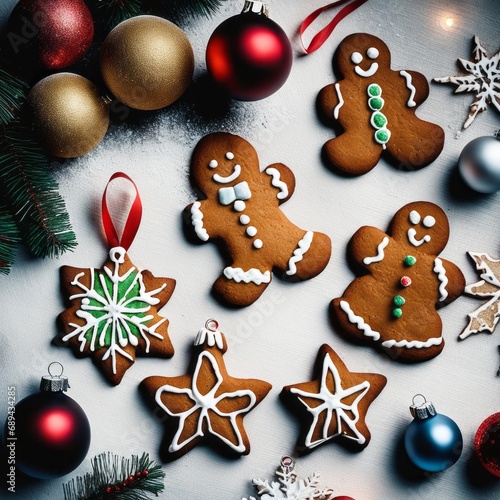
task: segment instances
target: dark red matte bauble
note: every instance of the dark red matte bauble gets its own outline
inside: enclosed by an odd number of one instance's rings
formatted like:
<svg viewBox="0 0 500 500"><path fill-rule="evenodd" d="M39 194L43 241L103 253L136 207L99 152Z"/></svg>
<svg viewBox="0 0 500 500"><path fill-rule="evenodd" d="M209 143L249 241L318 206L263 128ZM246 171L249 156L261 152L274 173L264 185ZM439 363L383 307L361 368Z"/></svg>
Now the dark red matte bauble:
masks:
<svg viewBox="0 0 500 500"><path fill-rule="evenodd" d="M334 497L333 500L355 500L351 497L345 496L336 496L338 497Z"/></svg>
<svg viewBox="0 0 500 500"><path fill-rule="evenodd" d="M72 471L84 460L90 445L90 424L84 411L73 399L60 392L39 392L23 399L15 406L15 439L15 455L16 467L27 475L41 479L49 479L62 476ZM9 437L7 425L5 435ZM7 446L12 442L7 439Z"/></svg>
<svg viewBox="0 0 500 500"><path fill-rule="evenodd" d="M80 60L88 50L92 42L94 34L94 23L90 12L84 0L21 0L14 9L10 17L7 38L14 53L22 57L25 52L35 51L39 63L48 70L58 70L69 66Z"/></svg>
<svg viewBox="0 0 500 500"><path fill-rule="evenodd" d="M482 422L476 433L474 441L474 448L477 456L481 464L488 472L497 477L500 478L500 412L492 415Z"/></svg>
<svg viewBox="0 0 500 500"><path fill-rule="evenodd" d="M213 33L209 40L206 51L206 57L207 69L212 77L233 99L245 101L260 100L276 92L285 82L290 74L292 63L292 50L290 42L282 28L276 23L264 15L253 13L242 13L228 19L219 25Z"/></svg>

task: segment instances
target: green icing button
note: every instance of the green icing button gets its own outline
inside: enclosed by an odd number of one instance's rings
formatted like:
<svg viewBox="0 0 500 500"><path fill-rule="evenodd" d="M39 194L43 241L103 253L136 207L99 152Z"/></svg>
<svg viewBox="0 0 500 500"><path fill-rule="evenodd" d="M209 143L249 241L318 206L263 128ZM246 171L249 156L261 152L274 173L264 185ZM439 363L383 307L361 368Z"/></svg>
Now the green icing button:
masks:
<svg viewBox="0 0 500 500"><path fill-rule="evenodd" d="M380 129L384 127L387 123L387 118L382 113L378 112L375 112L372 117L372 121L375 127Z"/></svg>
<svg viewBox="0 0 500 500"><path fill-rule="evenodd" d="M409 255L404 258L404 263L409 266L413 266L416 262L416 258L410 255Z"/></svg>
<svg viewBox="0 0 500 500"><path fill-rule="evenodd" d="M367 91L369 95L374 97L378 97L381 95L382 91L381 87L377 84L370 84L368 87Z"/></svg>
<svg viewBox="0 0 500 500"><path fill-rule="evenodd" d="M368 102L370 109L377 111L383 108L384 102L384 100L380 97L371 97Z"/></svg>
<svg viewBox="0 0 500 500"><path fill-rule="evenodd" d="M403 313L401 309L399 308L395 308L393 311L393 316L397 318L401 318Z"/></svg>
<svg viewBox="0 0 500 500"><path fill-rule="evenodd" d="M375 137L378 142L382 144L384 144L389 141L390 135L388 131L389 130L377 130L375 134Z"/></svg>

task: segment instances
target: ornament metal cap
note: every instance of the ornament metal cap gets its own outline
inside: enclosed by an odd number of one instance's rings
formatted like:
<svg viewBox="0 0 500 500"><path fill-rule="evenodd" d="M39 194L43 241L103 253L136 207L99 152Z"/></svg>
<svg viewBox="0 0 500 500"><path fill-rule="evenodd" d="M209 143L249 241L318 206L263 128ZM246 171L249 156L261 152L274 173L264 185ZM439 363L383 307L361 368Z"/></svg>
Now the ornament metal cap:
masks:
<svg viewBox="0 0 500 500"><path fill-rule="evenodd" d="M63 365L58 362L52 362L48 367L49 375L46 375L41 378L40 387L40 391L47 392L60 392L67 391L70 386L67 377L62 375L64 370ZM51 367L54 365L60 365L60 374L53 374L51 371Z"/></svg>
<svg viewBox="0 0 500 500"><path fill-rule="evenodd" d="M414 403L409 407L411 415L418 420L425 420L425 419L436 415L436 411L434 406L432 402L426 400L425 396L418 394L413 397L412 403ZM424 399L423 403L416 405L415 400L418 396Z"/></svg>
<svg viewBox="0 0 500 500"><path fill-rule="evenodd" d="M246 0L243 7L242 14L247 13L252 13L262 15L269 17L269 9L268 5L260 1L252 0Z"/></svg>

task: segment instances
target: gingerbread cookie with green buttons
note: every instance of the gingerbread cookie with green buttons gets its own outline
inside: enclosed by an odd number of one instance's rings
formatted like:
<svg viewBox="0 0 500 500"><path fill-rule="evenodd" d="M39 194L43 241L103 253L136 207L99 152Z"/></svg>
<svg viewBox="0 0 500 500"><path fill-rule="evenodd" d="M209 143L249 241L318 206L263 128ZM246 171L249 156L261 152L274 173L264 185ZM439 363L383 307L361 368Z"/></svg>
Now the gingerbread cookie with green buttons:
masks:
<svg viewBox="0 0 500 500"><path fill-rule="evenodd" d="M348 254L359 273L359 277L355 278L340 297L331 302L331 319L337 331L350 338L373 345L384 351L397 361L415 362L430 359L438 355L443 350L442 322L437 310L453 301L463 293L466 279L456 265L440 256L448 241L450 230L448 219L444 211L433 203L420 201L405 205L394 216L386 233L372 226L363 226L352 237L348 246Z"/></svg>
<svg viewBox="0 0 500 500"><path fill-rule="evenodd" d="M415 71L391 69L391 53L387 45L380 39L367 33L356 33L348 36L341 42L334 56L334 64L343 78L321 89L318 98L318 104L322 113L340 132L335 138L328 141L323 147L324 155L333 169L348 175L363 175L376 166L382 155L403 170L417 170L430 164L438 157L444 147L444 132L441 127L416 116L416 110L429 96L429 85L424 75Z"/></svg>

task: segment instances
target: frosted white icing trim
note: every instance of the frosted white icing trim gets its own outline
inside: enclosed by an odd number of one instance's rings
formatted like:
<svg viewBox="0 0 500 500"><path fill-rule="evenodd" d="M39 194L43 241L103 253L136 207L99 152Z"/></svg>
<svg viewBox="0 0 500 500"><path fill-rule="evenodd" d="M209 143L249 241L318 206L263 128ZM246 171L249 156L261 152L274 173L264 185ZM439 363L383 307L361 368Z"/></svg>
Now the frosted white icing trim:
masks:
<svg viewBox="0 0 500 500"><path fill-rule="evenodd" d="M297 247L294 251L292 256L288 262L288 269L285 273L290 276L295 274L297 271L296 264L301 261L304 255L309 249L313 239L313 231L307 231L303 237L298 243Z"/></svg>
<svg viewBox="0 0 500 500"><path fill-rule="evenodd" d="M422 222L425 227L430 228L434 226L436 222L436 220L433 216L429 215L427 216L425 216Z"/></svg>
<svg viewBox="0 0 500 500"><path fill-rule="evenodd" d="M370 47L367 51L367 56L371 59L376 59L379 55L379 51L378 49L374 47Z"/></svg>
<svg viewBox="0 0 500 500"><path fill-rule="evenodd" d="M180 388L167 384L156 390L155 401L168 415L179 419L178 428L169 447L169 452L177 452L196 438L204 436L204 428L211 434L217 437L237 453L243 453L246 449L241 431L237 421L239 415L250 411L257 401L255 393L246 389L216 395L223 381L223 377L216 359L212 353L204 351L198 357L190 388ZM191 400L192 406L185 411L178 413L169 409L168 404L163 404L162 397L163 393L174 395L185 395ZM226 419L230 424L236 440L236 444L215 431L212 426L210 416L212 412L220 418ZM219 404L227 399L233 399L249 400L238 409L229 413L219 410ZM209 364L209 369L215 374L215 382L212 388L205 388L205 380L199 380L202 365ZM180 441L186 422L192 415L198 414L196 429L192 435ZM206 393L202 393L198 387L203 388Z"/></svg>
<svg viewBox="0 0 500 500"><path fill-rule="evenodd" d="M265 170L266 174L271 175L272 179L271 183L273 187L279 188L279 192L276 197L281 200L281 199L285 199L288 195L288 188L286 183L280 180L280 172L275 168L270 167Z"/></svg>
<svg viewBox="0 0 500 500"><path fill-rule="evenodd" d="M367 78L372 76L377 72L378 68L378 63L375 62L371 64L371 66L366 70L364 70L358 66L355 66L354 70L359 76Z"/></svg>
<svg viewBox="0 0 500 500"><path fill-rule="evenodd" d="M363 332L364 336L372 338L377 342L380 338L380 333L374 330L372 330L370 326L366 324L363 318L354 314L349 305L347 301L341 301L339 305L342 310L347 314L349 321L357 326L359 330Z"/></svg>
<svg viewBox="0 0 500 500"><path fill-rule="evenodd" d="M417 239L416 236L416 231L414 228L410 228L407 232L407 236L409 241L413 246L418 247L422 245L424 243L431 241L431 236L429 235L424 235L421 239Z"/></svg>
<svg viewBox="0 0 500 500"><path fill-rule="evenodd" d="M335 107L333 111L334 118L338 120L339 114L339 112L344 103L344 100L342 95L341 92L339 83L335 83L334 87L336 91L338 99L338 103Z"/></svg>
<svg viewBox="0 0 500 500"><path fill-rule="evenodd" d="M382 261L384 259L385 255L384 250L387 246L389 243L389 237L385 236L377 248L377 253L375 256L371 257L367 257L362 260L365 265L369 265L373 263Z"/></svg>
<svg viewBox="0 0 500 500"><path fill-rule="evenodd" d="M203 219L204 215L200 209L201 204L198 200L197 202L193 203L191 207L191 221L194 228L195 232L199 239L203 241L208 241L209 237L207 230L203 226Z"/></svg>
<svg viewBox="0 0 500 500"><path fill-rule="evenodd" d="M401 72L400 70L400 75L404 77L405 78L406 86L410 91L410 95L407 102L407 106L410 107L414 107L416 106L416 102L414 100L416 89L414 85L412 83L412 79L411 75L407 72L403 70Z"/></svg>
<svg viewBox="0 0 500 500"><path fill-rule="evenodd" d="M324 356L319 393L312 393L293 387L289 391L297 395L299 400L306 408L313 418L311 425L305 439L306 448L313 448L337 436L342 435L346 438L353 440L360 444L364 444L366 439L357 428L356 425L359 420L359 411L358 406L360 401L367 393L371 385L367 380L346 389L342 388L342 380L339 372L329 355ZM319 424L319 418L325 413L325 420L320 429L321 433L318 439L312 440ZM336 432L330 434L331 421L336 418ZM359 393L350 404L342 401L347 398L357 393ZM344 433L342 429L344 424L349 428L354 436ZM328 380L333 377L333 394L328 387ZM311 406L306 402L310 399L317 400L319 404Z"/></svg>
<svg viewBox="0 0 500 500"><path fill-rule="evenodd" d="M446 275L446 271L440 258L435 258L435 264L433 270L437 275L438 279L440 282L439 290L440 294L440 298L439 301L444 301L448 297L448 293L446 287L448 283L448 279Z"/></svg>
<svg viewBox="0 0 500 500"><path fill-rule="evenodd" d="M409 218L410 222L414 225L418 224L420 222L421 218L420 214L415 210L412 210L409 215Z"/></svg>
<svg viewBox="0 0 500 500"><path fill-rule="evenodd" d="M229 266L224 269L224 276L228 279L233 280L237 283L243 282L246 283L253 283L257 285L261 285L263 283L269 283L271 280L271 275L269 269L263 273L260 270L253 268L245 272L242 268L234 268Z"/></svg>
<svg viewBox="0 0 500 500"><path fill-rule="evenodd" d="M250 217L248 215L244 214L242 214L239 218L240 223L243 225L247 225L250 221Z"/></svg>
<svg viewBox="0 0 500 500"><path fill-rule="evenodd" d="M205 328L200 329L195 339L194 344L196 346L204 345L206 342L209 347L217 346L222 351L224 347L224 343L223 339L222 334L219 330L212 330Z"/></svg>
<svg viewBox="0 0 500 500"><path fill-rule="evenodd" d="M382 343L382 346L389 348L396 347L415 348L419 349L424 348L428 348L436 345L440 345L444 339L441 337L437 337L435 338L431 338L426 341L419 341L415 340L411 341L403 340L399 341L393 340L389 340Z"/></svg>
<svg viewBox="0 0 500 500"><path fill-rule="evenodd" d="M254 248L259 249L263 247L263 241L260 239L256 239L253 243Z"/></svg>
<svg viewBox="0 0 500 500"><path fill-rule="evenodd" d="M241 167L239 164L235 164L233 169L233 173L228 176L225 177L218 174L214 174L212 178L216 182L222 184L226 184L231 182L237 179L241 173Z"/></svg>

